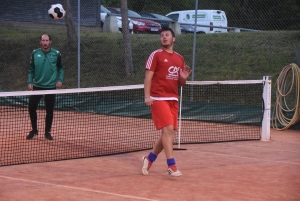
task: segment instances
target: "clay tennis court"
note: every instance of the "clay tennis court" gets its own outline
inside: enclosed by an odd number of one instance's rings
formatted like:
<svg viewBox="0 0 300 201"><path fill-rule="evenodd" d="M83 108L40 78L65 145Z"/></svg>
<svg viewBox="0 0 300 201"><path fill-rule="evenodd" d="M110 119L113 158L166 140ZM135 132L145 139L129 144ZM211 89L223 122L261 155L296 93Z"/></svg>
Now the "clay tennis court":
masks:
<svg viewBox="0 0 300 201"><path fill-rule="evenodd" d="M300 200L300 130L279 131L271 129L271 141L242 141L217 143L185 144L181 146L187 150L175 150L175 157L183 176L176 178L167 175L165 158L163 152L150 170L150 176L143 176L141 172L141 156L148 154L148 150L124 154L41 163L34 163L0 167L0 200L84 200L147 200L151 201L158 200L163 201L224 200L240 201L245 200L287 201Z"/></svg>

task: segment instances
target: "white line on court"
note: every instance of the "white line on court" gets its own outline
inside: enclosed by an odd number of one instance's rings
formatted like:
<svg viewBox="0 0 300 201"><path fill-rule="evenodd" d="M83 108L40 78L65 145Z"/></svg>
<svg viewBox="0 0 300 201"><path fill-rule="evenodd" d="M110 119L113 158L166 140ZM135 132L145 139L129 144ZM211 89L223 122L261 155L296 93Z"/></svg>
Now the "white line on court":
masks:
<svg viewBox="0 0 300 201"><path fill-rule="evenodd" d="M246 146L250 147L263 148L270 149L283 152L289 152L298 153L299 152L300 154L300 151L296 150L298 151L294 150L290 150L275 148L271 147L267 147L252 145L244 145L240 144L236 146L241 146L245 147Z"/></svg>
<svg viewBox="0 0 300 201"><path fill-rule="evenodd" d="M84 188L69 186L57 184L50 183L46 182L42 182L31 180L24 179L11 177L0 175L1 178L3 178L7 179L20 181L33 183L38 184L48 185L58 187L64 188L73 189L90 192L103 194L116 196L125 198L129 198L139 200L156 201L160 201L158 200L150 199L139 197L127 195L112 193L103 191L95 190Z"/></svg>
<svg viewBox="0 0 300 201"><path fill-rule="evenodd" d="M300 162L296 163L298 162L281 161L272 160L268 160L261 158L257 158L251 157L241 156L228 154L216 153L212 152L202 151L198 150L200 151L193 151L196 152L208 154L210 154L224 156L233 157L237 158L241 158L250 159L263 161L268 162L283 163L296 165L300 165Z"/></svg>

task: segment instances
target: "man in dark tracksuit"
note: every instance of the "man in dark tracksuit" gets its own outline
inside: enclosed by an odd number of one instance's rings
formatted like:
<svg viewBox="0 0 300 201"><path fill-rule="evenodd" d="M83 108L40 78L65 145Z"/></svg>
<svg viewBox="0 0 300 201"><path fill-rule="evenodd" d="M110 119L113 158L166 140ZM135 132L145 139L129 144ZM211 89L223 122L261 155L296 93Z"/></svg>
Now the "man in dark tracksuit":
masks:
<svg viewBox="0 0 300 201"><path fill-rule="evenodd" d="M51 37L47 34L45 34L40 37L40 42L41 48L35 49L32 53L30 63L30 67L28 73L28 90L50 90L60 88L62 84L64 74L64 70L61 55L59 51L50 47L52 42ZM38 135L37 122L37 107L43 95L31 95L29 98L29 104L28 106L32 129L26 137L27 141ZM44 96L46 109L45 130L45 138L49 140L53 140L53 137L51 135L51 130L53 118L53 113L55 101L55 94L48 94Z"/></svg>

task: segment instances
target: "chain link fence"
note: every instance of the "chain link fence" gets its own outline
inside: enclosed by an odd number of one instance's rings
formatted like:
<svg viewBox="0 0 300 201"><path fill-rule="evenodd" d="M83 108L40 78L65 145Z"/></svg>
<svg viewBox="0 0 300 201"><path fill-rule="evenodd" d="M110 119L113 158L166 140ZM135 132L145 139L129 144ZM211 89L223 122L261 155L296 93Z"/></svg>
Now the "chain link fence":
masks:
<svg viewBox="0 0 300 201"><path fill-rule="evenodd" d="M193 75L190 80L230 80L261 79L266 75L271 76L274 83L284 66L296 62L295 50L300 44L300 0L225 0L204 0L200 1L190 0L132 0L128 1L112 0L29 0L25 2L16 0L1 0L0 5L2 9L0 16L0 90L27 90L27 77L31 52L39 46L39 36L45 33L50 34L53 40L52 47L59 50L62 54L65 70L64 88L95 87L134 84L143 84L145 63L150 53L160 47L158 31L159 27L153 24L157 23L163 27L165 22L147 14L151 13L163 15L176 11L189 10L213 10L224 11L227 21L226 33L203 34L185 31L194 26L188 23L182 23L175 28L179 30L176 35L175 50L184 56L187 64L193 67ZM58 21L52 20L47 14L50 4L61 3L67 12L66 18ZM123 15L117 12L128 9L144 15L133 19L128 12L127 21L130 31L124 30L127 25L120 24L120 20ZM109 23L109 16L118 16L114 18L118 31L113 31L104 23ZM138 24L145 26L152 23L138 21L142 19L154 21L148 31L139 30ZM111 12L107 15L101 14L102 6ZM207 28L213 28L211 23Z"/></svg>

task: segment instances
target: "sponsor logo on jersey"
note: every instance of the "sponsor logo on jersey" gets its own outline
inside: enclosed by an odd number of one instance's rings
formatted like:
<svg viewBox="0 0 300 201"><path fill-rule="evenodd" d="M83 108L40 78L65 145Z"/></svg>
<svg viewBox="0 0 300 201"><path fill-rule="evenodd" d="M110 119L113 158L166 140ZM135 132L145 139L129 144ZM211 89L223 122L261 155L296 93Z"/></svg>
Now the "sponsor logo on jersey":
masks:
<svg viewBox="0 0 300 201"><path fill-rule="evenodd" d="M171 65L168 69L168 76L167 74L166 79L173 80L178 80L180 67L172 66Z"/></svg>

